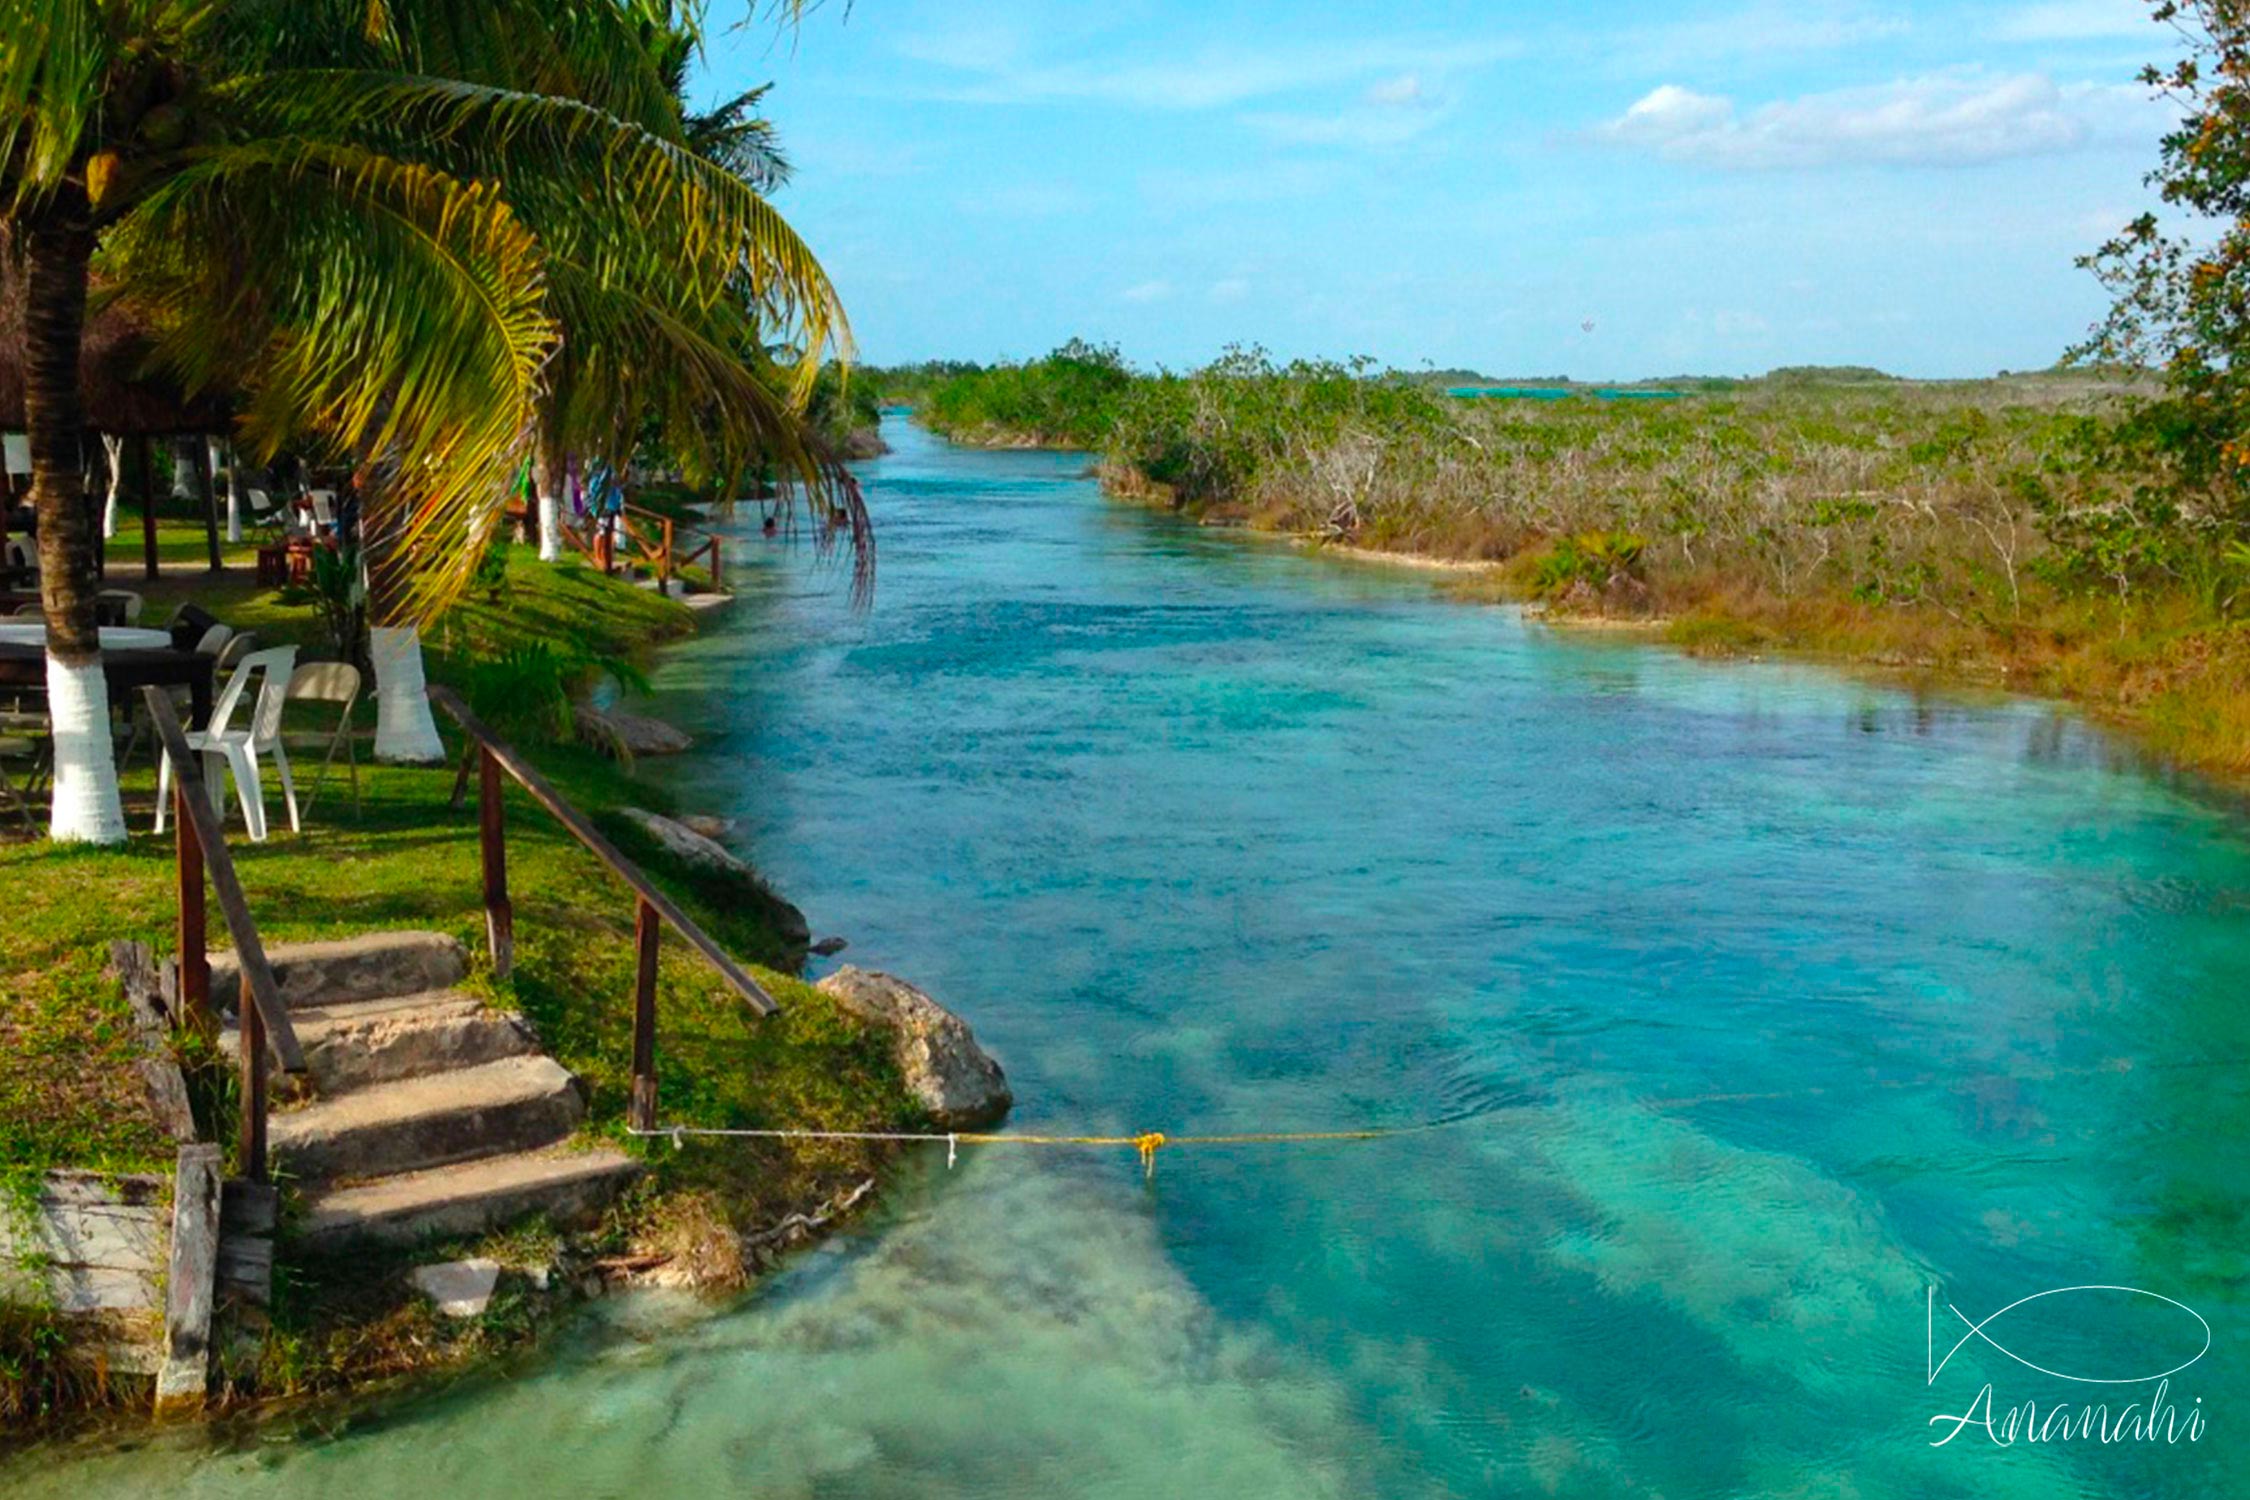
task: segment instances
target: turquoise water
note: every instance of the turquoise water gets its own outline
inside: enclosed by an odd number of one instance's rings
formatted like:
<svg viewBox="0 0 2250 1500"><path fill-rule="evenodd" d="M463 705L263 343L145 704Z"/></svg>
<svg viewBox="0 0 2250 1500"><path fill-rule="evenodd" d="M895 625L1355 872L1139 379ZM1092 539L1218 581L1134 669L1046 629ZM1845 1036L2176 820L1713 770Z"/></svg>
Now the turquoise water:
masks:
<svg viewBox="0 0 2250 1500"><path fill-rule="evenodd" d="M759 1496L2201 1496L2237 1492L2250 1445L2243 1246L2250 975L2250 822L2045 707L1920 699L1799 665L1698 663L1638 644L1552 635L1503 610L1445 603L1425 575L1324 563L1103 503L1074 457L948 450L893 421L894 455L866 467L884 551L876 607L852 616L839 575L745 537L744 604L662 672L663 709L702 741L673 771L689 804L743 818L742 846L862 963L907 974L968 1014L1011 1070L1022 1127L1231 1132L1446 1124L1373 1144L1167 1154L1151 1184L1130 1157L940 1150L902 1171L879 1214L729 1310L647 1298L616 1302L531 1370L408 1403L328 1440L213 1449L189 1440L0 1473L21 1494ZM2146 1388L2071 1385L1973 1341L1931 1382L1929 1291L1944 1355L1949 1301L1976 1320L2032 1293L2092 1283L2170 1295L2209 1322L2212 1349L2168 1387L2206 1426L2196 1444L1929 1444L1989 1381L1998 1405L2146 1399ZM2012 1312L1992 1338L2048 1369L2124 1379L2186 1359L2179 1312L2147 1298L2076 1295Z"/></svg>

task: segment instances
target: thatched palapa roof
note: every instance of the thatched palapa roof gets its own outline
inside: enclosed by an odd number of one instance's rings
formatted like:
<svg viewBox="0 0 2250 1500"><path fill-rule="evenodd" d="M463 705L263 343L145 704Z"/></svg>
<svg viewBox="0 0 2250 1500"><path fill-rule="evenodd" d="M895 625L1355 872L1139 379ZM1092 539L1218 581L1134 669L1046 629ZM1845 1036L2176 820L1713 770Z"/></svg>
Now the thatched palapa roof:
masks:
<svg viewBox="0 0 2250 1500"><path fill-rule="evenodd" d="M190 398L168 374L151 367L152 339L145 323L126 306L113 304L94 313L88 321L81 358L81 389L85 422L90 431L119 435L153 435L231 432L233 424L231 403L210 391ZM25 428L24 353L25 285L20 263L0 242L0 430L21 431Z"/></svg>

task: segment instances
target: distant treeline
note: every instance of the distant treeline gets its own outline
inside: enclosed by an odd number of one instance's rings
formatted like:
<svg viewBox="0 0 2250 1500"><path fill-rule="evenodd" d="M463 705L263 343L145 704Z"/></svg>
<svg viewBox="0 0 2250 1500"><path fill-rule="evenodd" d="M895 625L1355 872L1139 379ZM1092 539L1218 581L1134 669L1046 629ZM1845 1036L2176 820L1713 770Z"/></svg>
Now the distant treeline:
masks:
<svg viewBox="0 0 2250 1500"><path fill-rule="evenodd" d="M939 373L915 397L920 419L937 432L976 445L1059 445L1097 452L1111 492L1195 515L1361 547L1495 563L1494 586L1565 613L1661 619L1682 643L1721 650L1791 645L1953 670L2100 701L2136 716L2165 747L2203 764L2250 773L2250 517L2240 466L2204 466L2183 452L2148 379L2123 370L2055 371L1976 382L1918 383L1863 369L1794 369L1727 384L1676 382L1692 399L1659 403L1462 401L1445 394L1456 372L1406 374L1318 360L1279 364L1257 351L1236 351L1192 374L1136 372L1112 349L1073 342L1042 361Z"/></svg>

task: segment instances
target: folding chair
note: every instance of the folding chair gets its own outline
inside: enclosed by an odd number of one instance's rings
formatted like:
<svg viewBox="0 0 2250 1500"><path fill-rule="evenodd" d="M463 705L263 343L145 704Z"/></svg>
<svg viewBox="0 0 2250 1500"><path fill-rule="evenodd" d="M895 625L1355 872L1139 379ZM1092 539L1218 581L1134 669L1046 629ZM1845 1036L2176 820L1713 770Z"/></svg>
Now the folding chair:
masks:
<svg viewBox="0 0 2250 1500"><path fill-rule="evenodd" d="M355 819L362 813L352 717L362 685L361 673L349 663L323 662L300 665L290 680L286 700L341 704L341 712L334 731L325 737L325 753L311 786L301 801L301 813L307 818L339 748L346 754ZM322 749L322 738L313 736L296 736L300 748Z"/></svg>

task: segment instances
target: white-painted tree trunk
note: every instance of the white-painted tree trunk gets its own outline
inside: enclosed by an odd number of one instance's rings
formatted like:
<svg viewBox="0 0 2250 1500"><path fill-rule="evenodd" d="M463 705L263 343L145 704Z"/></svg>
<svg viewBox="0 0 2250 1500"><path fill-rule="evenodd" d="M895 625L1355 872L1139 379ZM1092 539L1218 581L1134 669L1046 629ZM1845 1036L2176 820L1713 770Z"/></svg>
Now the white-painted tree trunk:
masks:
<svg viewBox="0 0 2250 1500"><path fill-rule="evenodd" d="M446 757L425 692L425 677L418 631L411 627L378 626L370 628L370 652L376 679L378 714L375 750L377 760L397 764L441 764Z"/></svg>
<svg viewBox="0 0 2250 1500"><path fill-rule="evenodd" d="M214 473L219 469L223 458L226 475L225 520L225 538L229 544L242 542L241 516L243 499L243 489L238 464L225 443L221 439L213 438L209 440L210 463Z"/></svg>
<svg viewBox="0 0 2250 1500"><path fill-rule="evenodd" d="M198 496L197 477L192 448L175 442L171 445L172 453L172 499L180 501L195 500Z"/></svg>
<svg viewBox="0 0 2250 1500"><path fill-rule="evenodd" d="M123 843L127 836L113 752L106 681L99 659L80 665L67 665L51 653L46 657L46 674L53 738L53 776L50 835L54 841L108 844Z"/></svg>
<svg viewBox="0 0 2250 1500"><path fill-rule="evenodd" d="M559 562L563 555L562 530L562 508L559 494L544 490L538 497L539 533L539 559L544 562Z"/></svg>
<svg viewBox="0 0 2250 1500"><path fill-rule="evenodd" d="M108 483L102 522L102 534L105 540L116 536L118 510L125 482L124 471L125 444L122 437L103 434L102 441L108 461Z"/></svg>

